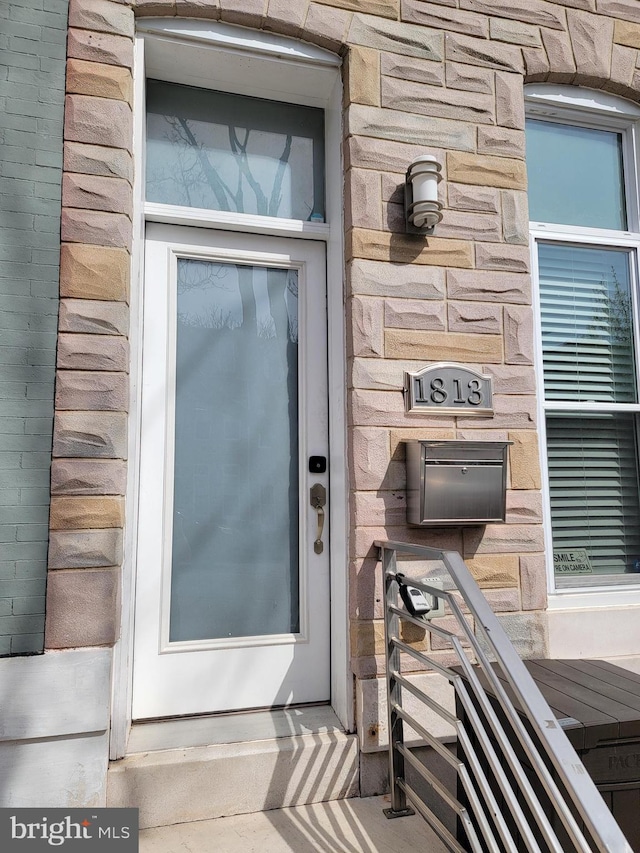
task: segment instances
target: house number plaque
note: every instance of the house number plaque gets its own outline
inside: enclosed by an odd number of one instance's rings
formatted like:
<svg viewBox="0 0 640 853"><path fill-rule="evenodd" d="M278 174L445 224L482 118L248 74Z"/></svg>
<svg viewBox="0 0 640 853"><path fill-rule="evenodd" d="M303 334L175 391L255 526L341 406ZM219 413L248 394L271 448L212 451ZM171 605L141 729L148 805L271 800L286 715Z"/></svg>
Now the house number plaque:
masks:
<svg viewBox="0 0 640 853"><path fill-rule="evenodd" d="M407 413L422 413L473 416L489 416L493 415L492 398L492 378L476 371L464 365L452 363L439 363L415 372L405 372L405 401Z"/></svg>

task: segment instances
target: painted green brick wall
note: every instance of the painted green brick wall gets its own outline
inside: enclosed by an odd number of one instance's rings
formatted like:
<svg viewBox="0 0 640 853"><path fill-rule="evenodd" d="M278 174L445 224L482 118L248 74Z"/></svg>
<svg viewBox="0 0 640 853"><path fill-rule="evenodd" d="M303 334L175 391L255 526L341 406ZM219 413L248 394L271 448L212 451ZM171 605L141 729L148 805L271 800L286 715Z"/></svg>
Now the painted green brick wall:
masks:
<svg viewBox="0 0 640 853"><path fill-rule="evenodd" d="M0 5L0 655L38 652L43 650L44 616L55 358L58 303L60 208L65 61L68 0L1 0Z"/></svg>

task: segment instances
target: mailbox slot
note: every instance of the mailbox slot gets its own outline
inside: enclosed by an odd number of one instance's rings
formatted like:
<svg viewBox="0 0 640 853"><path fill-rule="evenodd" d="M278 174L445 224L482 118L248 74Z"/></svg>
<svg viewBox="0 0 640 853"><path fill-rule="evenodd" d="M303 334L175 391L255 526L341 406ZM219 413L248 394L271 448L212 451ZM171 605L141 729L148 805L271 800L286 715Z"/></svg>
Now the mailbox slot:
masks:
<svg viewBox="0 0 640 853"><path fill-rule="evenodd" d="M408 441L406 446L407 482L407 519L409 524L423 526L446 526L477 525L505 521L506 501L506 459L508 442L434 441Z"/></svg>

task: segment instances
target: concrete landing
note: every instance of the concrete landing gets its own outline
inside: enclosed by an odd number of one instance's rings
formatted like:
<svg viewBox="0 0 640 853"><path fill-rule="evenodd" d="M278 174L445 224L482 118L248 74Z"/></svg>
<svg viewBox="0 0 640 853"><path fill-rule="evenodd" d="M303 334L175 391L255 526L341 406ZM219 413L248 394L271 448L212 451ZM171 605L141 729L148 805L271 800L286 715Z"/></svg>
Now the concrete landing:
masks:
<svg viewBox="0 0 640 853"><path fill-rule="evenodd" d="M388 796L342 800L147 829L140 832L140 853L447 853L447 849L422 818L417 815L393 820L386 819L382 811L388 804Z"/></svg>

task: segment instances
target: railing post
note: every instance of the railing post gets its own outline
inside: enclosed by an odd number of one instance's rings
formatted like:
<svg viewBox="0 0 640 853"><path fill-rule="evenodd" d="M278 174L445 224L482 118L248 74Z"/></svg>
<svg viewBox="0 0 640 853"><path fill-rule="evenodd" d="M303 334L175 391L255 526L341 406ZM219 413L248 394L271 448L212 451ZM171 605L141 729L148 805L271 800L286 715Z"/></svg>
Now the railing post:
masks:
<svg viewBox="0 0 640 853"><path fill-rule="evenodd" d="M383 577L385 645L389 750L389 764L391 807L383 811L387 818L394 818L416 814L407 804L404 791L398 783L398 779L404 780L405 760L396 746L404 744L403 720L396 712L394 705L401 706L401 687L393 675L400 670L400 651L391 641L399 635L399 617L390 610L391 597L394 593L397 582L389 573L396 573L396 551L381 548L381 560Z"/></svg>

